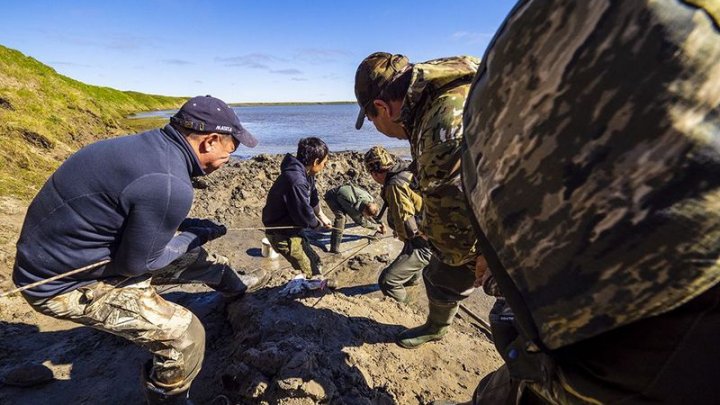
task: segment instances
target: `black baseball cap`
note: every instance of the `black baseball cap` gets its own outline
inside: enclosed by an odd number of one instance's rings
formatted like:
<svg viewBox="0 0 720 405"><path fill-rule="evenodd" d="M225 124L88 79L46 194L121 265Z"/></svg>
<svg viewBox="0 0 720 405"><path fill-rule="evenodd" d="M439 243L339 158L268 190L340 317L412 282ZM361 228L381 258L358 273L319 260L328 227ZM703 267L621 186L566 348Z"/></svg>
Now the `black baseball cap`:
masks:
<svg viewBox="0 0 720 405"><path fill-rule="evenodd" d="M170 117L170 122L174 124L182 127L200 132L227 134L231 135L239 142L247 147L254 148L258 142L256 138L245 129L242 126L237 115L226 103L219 99L208 95L194 97L187 101L174 116Z"/></svg>

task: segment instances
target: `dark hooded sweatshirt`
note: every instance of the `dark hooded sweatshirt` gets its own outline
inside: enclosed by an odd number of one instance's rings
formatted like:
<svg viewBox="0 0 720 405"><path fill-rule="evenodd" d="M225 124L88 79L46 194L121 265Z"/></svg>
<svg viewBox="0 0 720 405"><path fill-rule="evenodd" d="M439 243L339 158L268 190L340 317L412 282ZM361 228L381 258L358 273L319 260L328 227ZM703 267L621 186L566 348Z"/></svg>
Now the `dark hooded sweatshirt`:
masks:
<svg viewBox="0 0 720 405"><path fill-rule="evenodd" d="M22 286L106 259L113 260L107 265L30 289L24 293L35 298L49 298L97 281L138 276L164 267L200 243L196 235L189 232L175 233L190 209L194 197L190 177L204 174L192 149L183 136L169 125L162 129L96 142L80 150L65 161L47 181L29 207L18 243L13 279L17 286Z"/></svg>
<svg viewBox="0 0 720 405"><path fill-rule="evenodd" d="M290 226L296 226L302 228L317 228L320 224L313 209L319 202L314 176L308 176L305 166L292 155L287 154L281 164L281 173L269 191L262 215L263 224L267 227ZM291 234L299 232L299 229L281 231L278 233Z"/></svg>

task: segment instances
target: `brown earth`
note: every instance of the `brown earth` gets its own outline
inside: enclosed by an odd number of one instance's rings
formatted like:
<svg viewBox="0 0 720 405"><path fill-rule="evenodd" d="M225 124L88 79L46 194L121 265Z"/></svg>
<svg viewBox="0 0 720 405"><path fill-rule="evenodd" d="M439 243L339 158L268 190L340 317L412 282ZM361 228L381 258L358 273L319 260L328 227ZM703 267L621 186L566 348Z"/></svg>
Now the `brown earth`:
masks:
<svg viewBox="0 0 720 405"><path fill-rule="evenodd" d="M278 173L282 156L262 155L249 160L234 161L216 173L196 181L196 199L190 216L215 218L231 228L226 236L209 244L209 249L228 256L237 268L249 273L261 267L272 274L267 287L225 307L218 295L202 285L161 285L157 287L164 297L192 309L204 323L208 335L204 366L190 393L197 404L281 403L286 404L336 403L359 404L424 404L436 399L468 400L479 379L502 363L493 346L471 318L459 317L444 340L413 350L402 349L394 343L395 335L406 327L424 323L427 301L422 284L411 288L411 303L404 306L382 296L376 285L378 273L398 254L402 243L389 237L369 243L368 230L358 227L348 228L340 256L326 253L330 235L314 232L309 234L324 263L324 267L339 284L337 291L287 298L277 293L293 275L290 267L282 258L273 260L260 256L262 232L251 228L261 227L260 214L267 191ZM53 372L54 380L46 384L23 388L0 385L0 403L80 403L142 403L139 369L149 354L117 337L37 314L18 295L0 299L0 379L16 368L41 363ZM1 199L0 212L0 291L9 290L14 247L26 207L13 199ZM377 196L380 189L362 168L361 154L354 152L333 153L327 168L316 181L321 192L351 179ZM491 302L478 291L463 303L476 314L485 317Z"/></svg>

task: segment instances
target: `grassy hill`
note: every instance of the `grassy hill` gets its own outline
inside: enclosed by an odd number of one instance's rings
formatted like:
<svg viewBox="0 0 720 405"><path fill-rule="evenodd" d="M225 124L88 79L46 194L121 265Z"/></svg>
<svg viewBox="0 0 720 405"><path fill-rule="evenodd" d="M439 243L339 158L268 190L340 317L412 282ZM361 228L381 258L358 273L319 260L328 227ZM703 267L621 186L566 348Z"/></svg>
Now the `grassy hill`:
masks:
<svg viewBox="0 0 720 405"><path fill-rule="evenodd" d="M34 196L52 171L70 154L82 146L97 140L154 126L159 122L131 121L124 118L130 113L149 110L177 108L184 102L184 98L159 96L88 85L59 74L53 69L17 51L0 46L0 150L3 156L0 160L0 196L11 196L25 200Z"/></svg>

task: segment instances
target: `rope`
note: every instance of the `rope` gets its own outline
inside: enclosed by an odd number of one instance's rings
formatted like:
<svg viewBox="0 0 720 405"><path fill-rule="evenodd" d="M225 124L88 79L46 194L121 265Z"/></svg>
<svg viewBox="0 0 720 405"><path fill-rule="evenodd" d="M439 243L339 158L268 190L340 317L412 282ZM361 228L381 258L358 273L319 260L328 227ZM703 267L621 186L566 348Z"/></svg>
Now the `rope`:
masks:
<svg viewBox="0 0 720 405"><path fill-rule="evenodd" d="M103 265L110 263L111 259L107 259L76 269L56 275L52 277L29 284L6 292L0 293L0 298L48 283L60 279L84 272L91 270ZM388 237L376 238L374 239L368 236L368 244L359 249L323 275L329 274L360 251L375 241L387 238ZM296 226L289 226L285 227L233 228L228 230L253 230L276 229L296 229L301 228ZM169 288L162 292L170 290L172 288ZM338 228L329 228L333 230Z"/></svg>
<svg viewBox="0 0 720 405"><path fill-rule="evenodd" d="M0 298L38 286L63 278L80 273L93 269L110 262L110 259L106 259L81 268L80 268L64 273L39 281L8 291L9 292L0 293Z"/></svg>
<svg viewBox="0 0 720 405"><path fill-rule="evenodd" d="M372 244L379 241L393 236L391 235L378 238L373 238L367 235L368 243L355 250L353 253L329 270L321 276L327 276L333 272L343 264L356 255L362 250L366 248Z"/></svg>
<svg viewBox="0 0 720 405"><path fill-rule="evenodd" d="M257 230L271 230L294 229L305 229L304 227L296 226L279 226L275 227L256 227L234 228L228 228L227 231L236 231ZM339 231L343 231L345 230L333 227L325 227L321 229L337 230Z"/></svg>

